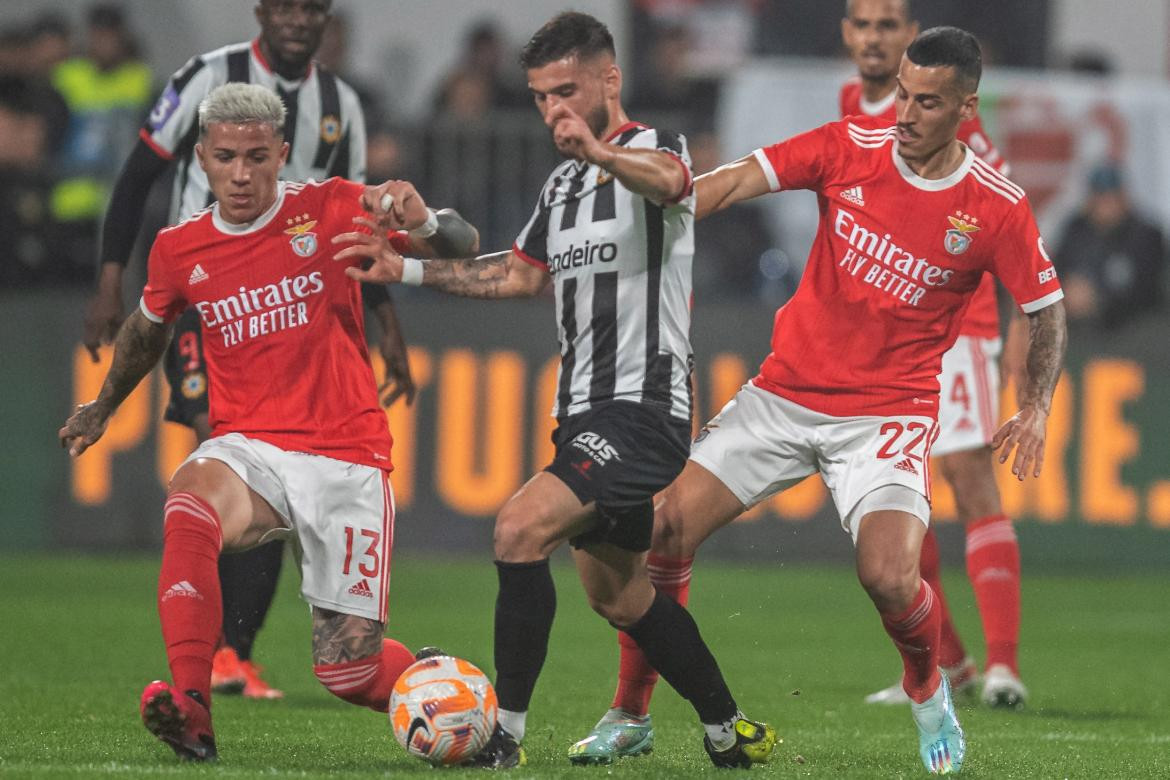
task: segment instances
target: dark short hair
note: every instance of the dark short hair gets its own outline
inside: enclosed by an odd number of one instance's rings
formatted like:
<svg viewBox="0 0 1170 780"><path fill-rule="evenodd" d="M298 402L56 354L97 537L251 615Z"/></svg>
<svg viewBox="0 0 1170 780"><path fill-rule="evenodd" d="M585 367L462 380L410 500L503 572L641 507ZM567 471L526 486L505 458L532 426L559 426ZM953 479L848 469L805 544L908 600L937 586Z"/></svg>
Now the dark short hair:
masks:
<svg viewBox="0 0 1170 780"><path fill-rule="evenodd" d="M906 56L912 63L921 67L953 67L959 87L966 92L972 93L977 90L981 78L982 68L981 48L975 36L964 30L955 27L943 26L929 29L919 34L906 50Z"/></svg>
<svg viewBox="0 0 1170 780"><path fill-rule="evenodd" d="M607 27L593 16L579 12L567 11L557 15L538 30L523 48L520 55L520 65L526 69L536 68L573 55L582 60L589 59L604 53L615 56L613 37Z"/></svg>
<svg viewBox="0 0 1170 780"><path fill-rule="evenodd" d="M915 18L912 2L912 0L902 0L902 6L907 21L914 21L916 17ZM848 18L851 14L856 0L846 0L846 17Z"/></svg>

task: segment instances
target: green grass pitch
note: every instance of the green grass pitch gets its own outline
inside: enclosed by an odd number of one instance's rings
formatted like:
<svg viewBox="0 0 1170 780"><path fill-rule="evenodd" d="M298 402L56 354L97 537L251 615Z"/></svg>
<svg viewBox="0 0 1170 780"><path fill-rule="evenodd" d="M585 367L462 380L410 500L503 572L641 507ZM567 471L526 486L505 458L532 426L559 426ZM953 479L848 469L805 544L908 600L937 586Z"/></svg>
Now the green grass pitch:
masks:
<svg viewBox="0 0 1170 780"><path fill-rule="evenodd" d="M295 594L297 576L289 563L256 653L271 682L288 693L282 702L253 702L220 695L214 703L221 760L216 766L185 766L141 727L136 697L147 680L167 674L154 603L156 560L148 558L0 557L0 777L381 777L438 772L407 756L394 742L384 718L337 701L318 685L310 670L308 610ZM900 664L851 571L843 568L741 567L699 561L691 606L745 712L775 725L783 740L771 763L753 774L790 778L912 778L926 775L917 758L915 733L907 709L862 705L863 695L892 681ZM994 712L969 703L960 712L970 743L963 776L982 778L1170 778L1170 620L1166 578L1150 575L1100 578L1036 575L1025 578L1022 665L1033 699L1023 713ZM588 610L572 570L558 557L559 608L549 656L529 717L528 766L511 774L516 777L710 777L714 773L700 747L701 731L688 706L663 684L654 703L656 752L609 768L571 768L564 756L569 743L584 735L610 702L617 646L610 628ZM491 670L491 628L496 576L486 554L482 560L445 560L399 556L392 578L390 633L410 645L438 644ZM958 570L947 581L957 621L971 648L982 648L970 591Z"/></svg>

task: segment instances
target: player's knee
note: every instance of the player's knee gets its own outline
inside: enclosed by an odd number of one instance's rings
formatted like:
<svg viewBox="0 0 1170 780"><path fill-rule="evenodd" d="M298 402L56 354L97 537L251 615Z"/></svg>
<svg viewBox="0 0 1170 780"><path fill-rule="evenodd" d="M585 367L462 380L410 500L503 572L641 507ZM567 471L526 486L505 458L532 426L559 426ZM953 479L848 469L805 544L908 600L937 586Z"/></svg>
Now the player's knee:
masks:
<svg viewBox="0 0 1170 780"><path fill-rule="evenodd" d="M921 580L916 562L900 561L889 559L879 562L859 563L857 574L860 583L880 611L900 612L909 607L918 593Z"/></svg>
<svg viewBox="0 0 1170 780"><path fill-rule="evenodd" d="M504 506L497 516L493 536L494 557L499 561L518 562L533 561L548 557L550 542L541 531L543 527L538 518L509 504Z"/></svg>
<svg viewBox="0 0 1170 780"><path fill-rule="evenodd" d="M686 524L684 523L677 489L672 486L660 493L656 501L651 549L657 554L677 558L683 558L693 556L696 543L687 532Z"/></svg>

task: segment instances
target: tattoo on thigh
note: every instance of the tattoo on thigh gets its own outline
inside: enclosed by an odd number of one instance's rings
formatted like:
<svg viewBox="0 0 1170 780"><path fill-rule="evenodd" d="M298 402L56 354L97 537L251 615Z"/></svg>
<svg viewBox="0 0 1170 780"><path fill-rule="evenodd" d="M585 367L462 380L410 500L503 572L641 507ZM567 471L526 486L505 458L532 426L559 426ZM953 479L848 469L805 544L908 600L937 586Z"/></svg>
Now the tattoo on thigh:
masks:
<svg viewBox="0 0 1170 780"><path fill-rule="evenodd" d="M313 607L313 658L315 664L335 664L374 656L381 652L384 624L375 620Z"/></svg>

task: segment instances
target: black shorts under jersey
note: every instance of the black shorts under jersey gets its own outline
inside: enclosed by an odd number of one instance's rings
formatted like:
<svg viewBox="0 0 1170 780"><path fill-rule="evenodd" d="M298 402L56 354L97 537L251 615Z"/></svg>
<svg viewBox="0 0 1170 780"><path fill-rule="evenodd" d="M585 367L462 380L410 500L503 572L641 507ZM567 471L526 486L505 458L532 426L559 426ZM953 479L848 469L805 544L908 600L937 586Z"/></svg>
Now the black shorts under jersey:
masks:
<svg viewBox="0 0 1170 780"><path fill-rule="evenodd" d="M163 418L192 428L194 417L208 414L208 376L203 354L199 316L196 309L190 308L181 315L176 323L170 344L164 357L164 370L170 389L170 396Z"/></svg>
<svg viewBox="0 0 1170 780"><path fill-rule="evenodd" d="M653 500L655 495L672 482L684 466L690 450L690 424L662 410L630 401L612 401L583 412L560 419L552 437L556 450L553 461L545 470L562 480L584 505L595 501L600 522L593 529L571 539L575 547L604 542L635 552L649 550L653 523Z"/></svg>

